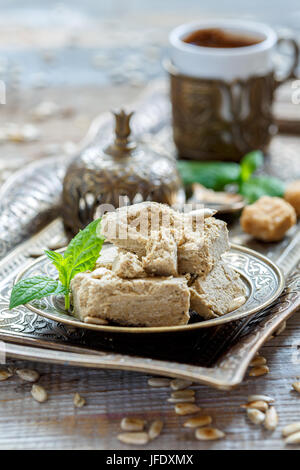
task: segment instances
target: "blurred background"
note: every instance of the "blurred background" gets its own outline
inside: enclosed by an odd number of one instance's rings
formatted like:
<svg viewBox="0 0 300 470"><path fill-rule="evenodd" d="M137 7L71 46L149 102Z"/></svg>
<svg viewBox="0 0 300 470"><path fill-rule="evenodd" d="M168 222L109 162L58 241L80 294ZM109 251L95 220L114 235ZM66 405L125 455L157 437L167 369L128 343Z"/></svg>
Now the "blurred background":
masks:
<svg viewBox="0 0 300 470"><path fill-rule="evenodd" d="M0 167L2 181L12 171L30 160L57 154L67 155L76 151L76 145L85 134L92 119L101 112L132 101L151 80L164 75L161 65L161 58L166 53L168 32L178 24L208 17L236 17L260 20L272 24L279 32L300 37L300 0L213 0L208 1L198 0L101 0L68 0L63 2L35 0L0 0L0 79L4 82L6 90L6 104L0 104Z"/></svg>

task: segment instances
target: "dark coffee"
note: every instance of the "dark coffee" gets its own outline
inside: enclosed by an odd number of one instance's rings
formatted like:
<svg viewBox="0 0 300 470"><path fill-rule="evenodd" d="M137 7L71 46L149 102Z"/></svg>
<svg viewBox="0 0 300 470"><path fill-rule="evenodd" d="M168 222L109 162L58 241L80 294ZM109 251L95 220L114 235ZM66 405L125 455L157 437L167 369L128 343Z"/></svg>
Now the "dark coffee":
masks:
<svg viewBox="0 0 300 470"><path fill-rule="evenodd" d="M216 48L234 48L251 46L259 43L263 40L253 36L239 34L226 31L221 29L215 28L208 29L203 29L197 30L191 33L182 40L186 43L198 46Z"/></svg>

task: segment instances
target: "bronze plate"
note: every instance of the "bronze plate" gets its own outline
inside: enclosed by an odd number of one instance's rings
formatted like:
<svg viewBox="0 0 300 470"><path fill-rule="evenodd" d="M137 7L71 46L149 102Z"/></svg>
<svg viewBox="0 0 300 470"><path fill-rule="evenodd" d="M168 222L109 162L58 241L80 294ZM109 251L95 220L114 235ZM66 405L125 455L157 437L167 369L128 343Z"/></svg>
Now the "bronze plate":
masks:
<svg viewBox="0 0 300 470"><path fill-rule="evenodd" d="M104 332L121 333L166 333L200 329L220 325L246 317L266 308L279 297L284 287L284 279L280 269L271 261L267 258L254 251L244 247L232 244L230 252L226 253L224 257L228 264L236 270L241 276L247 291L247 299L245 304L237 309L225 315L212 319L186 325L161 327L129 327L110 325L100 325L84 323L68 314L63 308L63 304L58 297L52 296L39 300L35 300L25 305L32 311L44 317L70 326ZM15 283L25 278L39 275L43 275L54 278L57 274L56 269L46 256L42 256L25 268L17 277ZM110 245L108 244L102 248L105 249Z"/></svg>

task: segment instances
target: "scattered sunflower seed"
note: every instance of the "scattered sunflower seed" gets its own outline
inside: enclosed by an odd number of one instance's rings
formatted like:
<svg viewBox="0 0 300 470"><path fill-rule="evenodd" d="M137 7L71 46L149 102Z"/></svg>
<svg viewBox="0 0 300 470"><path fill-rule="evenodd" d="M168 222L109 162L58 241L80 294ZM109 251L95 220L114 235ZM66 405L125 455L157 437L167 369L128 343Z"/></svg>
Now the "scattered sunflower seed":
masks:
<svg viewBox="0 0 300 470"><path fill-rule="evenodd" d="M195 437L199 440L216 440L221 439L225 437L225 433L222 431L218 429L210 427L203 427L205 428L200 428L196 429L195 433Z"/></svg>
<svg viewBox="0 0 300 470"><path fill-rule="evenodd" d="M257 401L256 401L241 405L241 408L250 409L256 409L263 412L266 412L269 407L267 403L264 401L259 400Z"/></svg>
<svg viewBox="0 0 300 470"><path fill-rule="evenodd" d="M191 418L188 419L183 425L184 427L191 428L196 428L200 427L207 426L212 423L212 417L208 415L203 415L205 416L199 416Z"/></svg>
<svg viewBox="0 0 300 470"><path fill-rule="evenodd" d="M59 108L57 104L53 102L49 101L42 101L37 107L33 109L31 113L33 118L37 121L41 121L49 118L57 114Z"/></svg>
<svg viewBox="0 0 300 470"><path fill-rule="evenodd" d="M160 420L156 420L151 423L148 433L150 441L156 438L160 435L163 428L163 422Z"/></svg>
<svg viewBox="0 0 300 470"><path fill-rule="evenodd" d="M175 379L171 381L170 385L172 389L176 391L177 390L182 390L187 388L193 384L193 382L187 380L181 379Z"/></svg>
<svg viewBox="0 0 300 470"><path fill-rule="evenodd" d="M249 395L248 398L248 403L250 403L256 401L263 401L267 403L273 403L275 401L272 397L265 395L261 395L257 394L255 395Z"/></svg>
<svg viewBox="0 0 300 470"><path fill-rule="evenodd" d="M292 384L293 389L299 393L300 393L300 381L297 381Z"/></svg>
<svg viewBox="0 0 300 470"><path fill-rule="evenodd" d="M300 432L300 421L286 425L282 430L282 434L285 438L286 437L297 432Z"/></svg>
<svg viewBox="0 0 300 470"><path fill-rule="evenodd" d="M175 405L175 410L176 414L181 415L186 415L198 413L198 412L202 410L196 405L193 403L179 403Z"/></svg>
<svg viewBox="0 0 300 470"><path fill-rule="evenodd" d="M35 247L37 248L33 248L28 252L28 256L33 258L37 258L44 255L45 254L43 249L41 248Z"/></svg>
<svg viewBox="0 0 300 470"><path fill-rule="evenodd" d="M37 371L29 369L18 369L17 368L16 373L20 379L24 381L33 383L38 381L40 377L40 375Z"/></svg>
<svg viewBox="0 0 300 470"><path fill-rule="evenodd" d="M250 363L250 367L253 367L265 365L267 362L266 358L262 356L258 356L254 358Z"/></svg>
<svg viewBox="0 0 300 470"><path fill-rule="evenodd" d="M11 377L13 375L10 371L6 370L0 370L0 381L4 381Z"/></svg>
<svg viewBox="0 0 300 470"><path fill-rule="evenodd" d="M190 389L186 389L184 390L180 390L172 392L171 395L172 398L182 398L193 397L195 395L195 391Z"/></svg>
<svg viewBox="0 0 300 470"><path fill-rule="evenodd" d="M79 393L75 393L73 400L73 402L74 406L79 408L83 407L86 403L86 401Z"/></svg>
<svg viewBox="0 0 300 470"><path fill-rule="evenodd" d="M126 433L122 433L117 436L119 440L120 441L126 444L140 445L144 445L148 443L149 442L149 438L148 433L144 432L124 432Z"/></svg>
<svg viewBox="0 0 300 470"><path fill-rule="evenodd" d="M84 319L84 323L94 324L99 325L107 325L108 323L108 321L104 319L88 316L87 315Z"/></svg>
<svg viewBox="0 0 300 470"><path fill-rule="evenodd" d="M265 419L265 414L257 409L252 408L248 408L247 411L248 418L249 418L252 423L257 424L261 424Z"/></svg>
<svg viewBox="0 0 300 470"><path fill-rule="evenodd" d="M277 330L276 330L274 334L275 336L279 336L286 328L286 321L284 321L284 323L283 321Z"/></svg>
<svg viewBox="0 0 300 470"><path fill-rule="evenodd" d="M67 245L66 240L59 240L55 241L55 240L47 245L50 250L57 250L66 246Z"/></svg>
<svg viewBox="0 0 300 470"><path fill-rule="evenodd" d="M168 387L170 384L170 379L166 378L157 377L153 377L148 380L148 385L152 387Z"/></svg>
<svg viewBox="0 0 300 470"><path fill-rule="evenodd" d="M172 398L172 397L167 399L168 402L171 403L194 403L195 401L195 397L191 396L187 397L179 398Z"/></svg>
<svg viewBox="0 0 300 470"><path fill-rule="evenodd" d="M42 386L34 384L32 387L31 392L32 397L37 401L40 403L41 403L45 402L48 398L47 392L46 391Z"/></svg>
<svg viewBox="0 0 300 470"><path fill-rule="evenodd" d="M264 365L260 366L254 367L250 370L249 375L249 376L253 377L257 377L268 374L269 372L269 370L268 366Z"/></svg>
<svg viewBox="0 0 300 470"><path fill-rule="evenodd" d="M299 444L300 442L300 432L296 432L296 433L290 435L285 439L285 443L288 444Z"/></svg>
<svg viewBox="0 0 300 470"><path fill-rule="evenodd" d="M274 431L276 428L278 424L278 416L276 410L274 406L271 406L266 412L265 417L264 426L267 430Z"/></svg>
<svg viewBox="0 0 300 470"><path fill-rule="evenodd" d="M143 431L144 427L146 423L145 420L137 418L129 418L125 417L127 418L123 418L120 424L121 429L125 431Z"/></svg>

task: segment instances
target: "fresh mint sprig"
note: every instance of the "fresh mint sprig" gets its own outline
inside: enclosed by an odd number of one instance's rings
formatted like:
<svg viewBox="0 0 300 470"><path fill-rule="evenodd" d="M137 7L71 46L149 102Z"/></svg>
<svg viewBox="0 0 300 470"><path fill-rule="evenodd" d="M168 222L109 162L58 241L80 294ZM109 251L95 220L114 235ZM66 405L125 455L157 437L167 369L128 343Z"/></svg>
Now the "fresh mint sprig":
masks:
<svg viewBox="0 0 300 470"><path fill-rule="evenodd" d="M45 250L45 253L52 263L56 268L58 272L59 280L52 279L45 276L37 276L19 281L13 288L11 295L9 308L11 309L19 305L25 304L35 299L40 299L47 296L61 294L65 294L65 308L67 311L70 307L70 284L75 275L81 272L93 269L98 258L104 241L104 237L100 235L100 225L101 219L97 219L89 224L86 228L78 233L71 241L63 254L55 251Z"/></svg>
<svg viewBox="0 0 300 470"><path fill-rule="evenodd" d="M246 200L250 204L254 202L260 197L264 195L283 197L285 186L283 182L277 178L265 175L261 176L253 176L254 172L263 167L264 161L263 153L259 150L255 150L246 154L242 159L240 163L215 161L199 161L177 160L177 167L182 179L184 185L188 186L194 183L199 183L208 188L218 191L222 191L229 185L235 185L238 191Z"/></svg>

